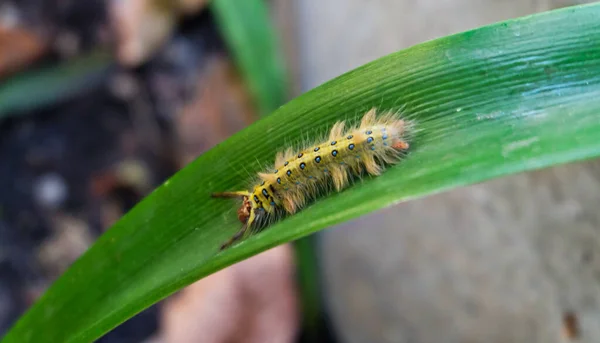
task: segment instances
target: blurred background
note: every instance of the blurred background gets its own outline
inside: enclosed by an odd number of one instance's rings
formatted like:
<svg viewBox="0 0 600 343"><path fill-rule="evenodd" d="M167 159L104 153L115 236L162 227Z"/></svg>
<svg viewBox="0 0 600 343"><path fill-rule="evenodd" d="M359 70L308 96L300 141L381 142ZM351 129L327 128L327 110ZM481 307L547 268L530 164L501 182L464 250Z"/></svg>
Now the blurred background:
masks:
<svg viewBox="0 0 600 343"><path fill-rule="evenodd" d="M600 162L590 161L509 177L397 206L330 229L290 245L278 247L204 279L139 314L99 340L103 342L507 342L600 342L600 315ZM265 108L248 87L209 2L204 0L88 0L0 0L0 337L44 291L104 230L160 183L200 154L257 119ZM273 0L265 2L285 61L285 99L290 99L362 64L417 43L510 18L591 1L549 0Z"/></svg>

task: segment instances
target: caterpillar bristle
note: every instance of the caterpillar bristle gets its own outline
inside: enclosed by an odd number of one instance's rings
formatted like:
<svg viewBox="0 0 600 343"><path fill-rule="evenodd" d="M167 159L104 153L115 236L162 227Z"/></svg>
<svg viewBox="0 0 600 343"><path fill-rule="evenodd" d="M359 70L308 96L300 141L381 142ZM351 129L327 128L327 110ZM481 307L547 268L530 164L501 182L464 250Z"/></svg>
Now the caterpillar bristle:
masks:
<svg viewBox="0 0 600 343"><path fill-rule="evenodd" d="M294 214L317 196L325 194L332 188L339 192L355 179L360 177L365 172L372 176L377 176L384 172L386 165L398 163L410 147L409 141L414 131L414 122L401 118L398 112L386 112L378 116L375 107L364 114L358 125L345 129L347 124L343 121L336 122L329 132L327 140L306 145L297 150L290 148L285 149L276 154L274 167L258 174L257 182L247 191L213 193L211 197L230 198L243 198L243 203L238 212L238 218L243 224L242 229L220 247L225 249L249 234L264 228L284 215Z"/></svg>
<svg viewBox="0 0 600 343"><path fill-rule="evenodd" d="M237 192L226 192L212 193L211 196L213 198L241 198L245 196L249 196L249 193L245 191L241 191Z"/></svg>

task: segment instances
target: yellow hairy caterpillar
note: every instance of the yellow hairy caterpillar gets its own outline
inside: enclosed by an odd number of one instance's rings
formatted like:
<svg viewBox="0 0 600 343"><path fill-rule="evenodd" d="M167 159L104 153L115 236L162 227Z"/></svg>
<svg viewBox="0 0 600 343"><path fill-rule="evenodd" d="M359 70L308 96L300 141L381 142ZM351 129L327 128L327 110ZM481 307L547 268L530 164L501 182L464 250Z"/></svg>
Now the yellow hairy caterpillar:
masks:
<svg viewBox="0 0 600 343"><path fill-rule="evenodd" d="M307 200L316 196L319 191L333 185L338 192L348 185L350 176L358 175L364 171L373 176L380 175L384 169L384 165L397 163L409 146L407 139L410 129L409 123L390 111L377 117L375 109L371 109L363 117L358 127L354 127L344 130L345 125L343 121L334 124L326 141L308 146L298 152L291 149L278 153L275 159L275 167L272 171L258 173L258 179L249 191L240 191L217 193L212 194L213 197L230 198L242 198L242 204L237 212L242 228L221 246L221 251L253 231L260 229L285 214L294 214L306 204Z"/></svg>

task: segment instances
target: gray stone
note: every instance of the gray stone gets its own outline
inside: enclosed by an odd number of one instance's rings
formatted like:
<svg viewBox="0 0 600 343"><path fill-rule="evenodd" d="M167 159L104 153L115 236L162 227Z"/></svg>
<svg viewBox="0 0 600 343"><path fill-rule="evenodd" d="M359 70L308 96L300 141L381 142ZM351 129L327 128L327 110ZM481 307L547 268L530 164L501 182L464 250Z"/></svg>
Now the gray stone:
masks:
<svg viewBox="0 0 600 343"><path fill-rule="evenodd" d="M517 175L399 205L361 218L324 233L321 251L328 304L343 337L349 342L561 342L562 315L572 311L577 316L581 331L580 342L597 342L599 337L600 309L598 302L600 298L600 215L595 208L600 201L600 161L559 167L537 172Z"/></svg>

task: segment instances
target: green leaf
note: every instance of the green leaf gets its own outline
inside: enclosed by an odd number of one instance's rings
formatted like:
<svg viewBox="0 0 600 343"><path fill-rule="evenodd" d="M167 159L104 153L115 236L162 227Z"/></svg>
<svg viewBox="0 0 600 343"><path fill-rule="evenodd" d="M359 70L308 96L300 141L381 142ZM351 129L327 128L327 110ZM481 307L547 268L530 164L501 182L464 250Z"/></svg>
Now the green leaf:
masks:
<svg viewBox="0 0 600 343"><path fill-rule="evenodd" d="M0 119L12 115L16 115L71 98L105 82L113 65L112 57L106 51L100 50L62 63L57 66L46 67L25 72L12 77L0 84Z"/></svg>
<svg viewBox="0 0 600 343"><path fill-rule="evenodd" d="M141 310L181 288L224 267L277 245L399 202L513 173L600 156L600 4L568 8L508 21L424 43L382 58L343 75L297 98L199 157L147 197L119 221L57 281L6 336L4 342L84 342L93 340ZM353 122L372 106L382 109L403 109L418 124L409 157L377 178L367 178L341 193L325 197L303 210L229 250L218 252L219 245L239 228L233 202L210 198L211 192L245 188L250 173L272 162L275 152L286 145L327 131L336 120L346 118Z"/></svg>
<svg viewBox="0 0 600 343"><path fill-rule="evenodd" d="M261 115L269 114L282 104L286 97L286 85L283 57L277 43L277 38L274 33L269 16L268 8L263 1L256 0L250 1L228 0L212 0L211 8L219 25L220 30L225 39L248 86L256 100L256 104Z"/></svg>

